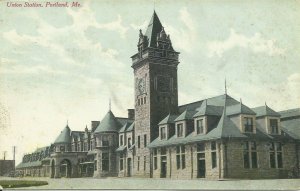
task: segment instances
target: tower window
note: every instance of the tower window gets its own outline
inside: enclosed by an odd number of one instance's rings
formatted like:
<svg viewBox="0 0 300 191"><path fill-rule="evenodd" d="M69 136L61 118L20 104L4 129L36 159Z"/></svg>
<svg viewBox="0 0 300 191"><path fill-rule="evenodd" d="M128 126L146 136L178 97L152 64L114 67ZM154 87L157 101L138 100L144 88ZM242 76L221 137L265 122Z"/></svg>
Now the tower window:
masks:
<svg viewBox="0 0 300 191"><path fill-rule="evenodd" d="M140 136L138 136L138 145L137 145L139 149L140 147Z"/></svg>
<svg viewBox="0 0 300 191"><path fill-rule="evenodd" d="M109 146L109 142L106 136L102 136L102 146L104 147Z"/></svg>
<svg viewBox="0 0 300 191"><path fill-rule="evenodd" d="M146 104L146 97L144 97L144 104Z"/></svg>
<svg viewBox="0 0 300 191"><path fill-rule="evenodd" d="M144 134L144 147L148 146L147 145L147 134Z"/></svg>

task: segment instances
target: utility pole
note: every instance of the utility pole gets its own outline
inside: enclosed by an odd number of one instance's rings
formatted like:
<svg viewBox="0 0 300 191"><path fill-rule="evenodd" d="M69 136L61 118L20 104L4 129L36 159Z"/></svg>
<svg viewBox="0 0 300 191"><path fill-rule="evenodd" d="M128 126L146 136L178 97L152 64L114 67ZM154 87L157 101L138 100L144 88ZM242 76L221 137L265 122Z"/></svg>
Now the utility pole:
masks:
<svg viewBox="0 0 300 191"><path fill-rule="evenodd" d="M2 152L5 154L3 154L4 156L4 160L6 160L6 153L7 151Z"/></svg>
<svg viewBox="0 0 300 191"><path fill-rule="evenodd" d="M14 177L15 175L15 156L16 150L16 146L13 146L13 161L14 165L13 163L14 169Z"/></svg>
<svg viewBox="0 0 300 191"><path fill-rule="evenodd" d="M15 158L16 146L13 146L13 159L15 162Z"/></svg>

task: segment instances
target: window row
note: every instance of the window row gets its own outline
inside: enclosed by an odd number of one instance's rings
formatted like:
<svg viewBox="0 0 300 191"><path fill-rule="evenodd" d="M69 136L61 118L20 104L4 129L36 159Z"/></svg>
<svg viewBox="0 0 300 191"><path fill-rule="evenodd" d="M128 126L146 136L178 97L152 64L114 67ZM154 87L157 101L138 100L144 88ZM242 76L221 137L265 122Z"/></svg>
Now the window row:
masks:
<svg viewBox="0 0 300 191"><path fill-rule="evenodd" d="M142 98L138 98L138 104L137 102L138 106L141 105L147 104L146 103L146 97L140 97Z"/></svg>
<svg viewBox="0 0 300 191"><path fill-rule="evenodd" d="M244 164L244 168L258 168L258 164L257 149L256 142L252 141L248 141L243 144L243 152ZM280 143L270 143L269 146L269 156L270 168L283 168L282 146L282 144Z"/></svg>
<svg viewBox="0 0 300 191"><path fill-rule="evenodd" d="M243 124L243 128L245 133L255 133L254 118L252 117L244 117ZM196 134L203 134L207 133L207 128L209 127L206 127L204 122L204 118L200 118L202 119L196 119L195 122L195 130L194 130ZM280 131L277 119L270 119L270 128L271 134L280 134ZM182 122L180 123L176 123L176 136L179 137L183 137L184 135L184 123ZM166 135L167 129L165 126L161 126L163 127L160 127L160 139L162 140L167 138L167 133Z"/></svg>

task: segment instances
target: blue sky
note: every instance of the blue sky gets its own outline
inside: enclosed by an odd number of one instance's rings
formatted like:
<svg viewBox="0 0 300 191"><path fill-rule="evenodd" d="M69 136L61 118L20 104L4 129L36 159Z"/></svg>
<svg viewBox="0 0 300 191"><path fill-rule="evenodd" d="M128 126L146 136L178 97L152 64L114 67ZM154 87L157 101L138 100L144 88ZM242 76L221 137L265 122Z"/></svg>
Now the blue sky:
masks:
<svg viewBox="0 0 300 191"><path fill-rule="evenodd" d="M133 73L130 56L137 52L138 31L140 27L144 32L153 12L153 1L120 0L112 1L79 1L83 6L79 8L8 8L5 1L0 1L0 104L1 120L0 137L1 143L0 152L7 150L11 158L11 145L16 145L18 161L24 152L32 152L36 147L48 145L55 139L68 120L72 130L81 130L93 120L101 120L108 109L108 99L112 98L112 111L119 116L126 116L126 108L133 108ZM175 50L181 52L178 72L179 84L179 103L183 104L222 94L224 93L224 78L227 78L228 94L237 99L242 98L244 104L253 107L262 105L266 102L274 110L283 110L300 106L300 37L300 20L294 18L300 18L299 1L240 1L236 0L220 1L178 1L155 1L155 9L166 31L170 36Z"/></svg>

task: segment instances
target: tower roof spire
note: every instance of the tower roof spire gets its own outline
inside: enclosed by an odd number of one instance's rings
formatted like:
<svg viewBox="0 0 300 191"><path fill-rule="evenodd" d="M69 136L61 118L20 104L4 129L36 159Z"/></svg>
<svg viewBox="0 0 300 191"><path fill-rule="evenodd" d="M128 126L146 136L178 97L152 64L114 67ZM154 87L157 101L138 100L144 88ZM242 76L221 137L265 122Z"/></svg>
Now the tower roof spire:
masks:
<svg viewBox="0 0 300 191"><path fill-rule="evenodd" d="M152 16L152 17L149 24L148 25L145 35L147 36L149 41L149 45L150 47L154 47L156 46L156 42L157 34L159 34L162 30L162 25L155 11L155 9Z"/></svg>

